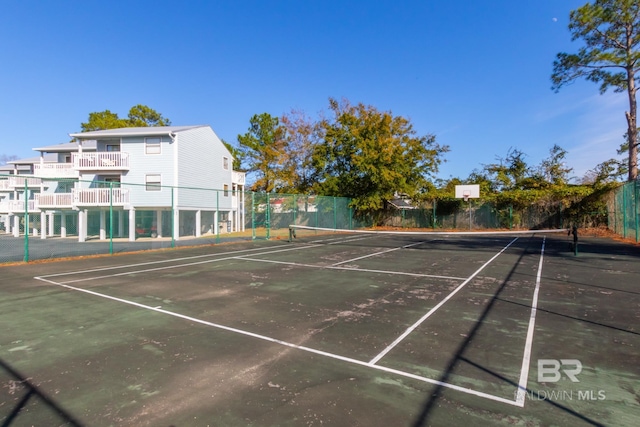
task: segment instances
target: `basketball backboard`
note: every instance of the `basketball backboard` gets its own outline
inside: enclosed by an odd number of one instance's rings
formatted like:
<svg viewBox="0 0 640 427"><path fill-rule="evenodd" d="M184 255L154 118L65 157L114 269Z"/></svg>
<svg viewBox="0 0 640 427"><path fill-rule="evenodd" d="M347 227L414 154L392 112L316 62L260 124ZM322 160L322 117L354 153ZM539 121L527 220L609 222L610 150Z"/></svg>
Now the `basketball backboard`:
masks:
<svg viewBox="0 0 640 427"><path fill-rule="evenodd" d="M480 188L478 184L474 184L470 185L455 185L455 198L467 199L472 198L480 198Z"/></svg>

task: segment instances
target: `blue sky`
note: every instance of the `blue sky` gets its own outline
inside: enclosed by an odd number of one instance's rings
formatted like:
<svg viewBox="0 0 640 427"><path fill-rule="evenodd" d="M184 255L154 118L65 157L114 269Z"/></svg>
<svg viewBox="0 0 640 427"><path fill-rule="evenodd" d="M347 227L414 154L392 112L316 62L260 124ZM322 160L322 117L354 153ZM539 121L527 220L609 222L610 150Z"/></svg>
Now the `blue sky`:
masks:
<svg viewBox="0 0 640 427"><path fill-rule="evenodd" d="M614 157L626 130L624 93L600 95L596 84L580 81L555 93L550 89L552 66L556 53L577 51L580 42L572 42L567 27L569 13L587 0L498 0L348 1L344 0L232 1L16 1L3 0L0 21L0 119L4 135L0 140L0 154L32 158L34 147L66 142L92 112L110 110L125 118L130 107L140 103L159 111L175 125L209 124L227 142L235 143L237 135L247 132L250 116L265 112L279 116L296 108L315 118L327 111L329 97L363 103L410 119L419 135L434 134L439 143L451 147L437 176L466 178L472 171L506 156L510 148L522 150L529 165L538 165L556 143L569 152L567 162L577 178L604 160Z"/></svg>

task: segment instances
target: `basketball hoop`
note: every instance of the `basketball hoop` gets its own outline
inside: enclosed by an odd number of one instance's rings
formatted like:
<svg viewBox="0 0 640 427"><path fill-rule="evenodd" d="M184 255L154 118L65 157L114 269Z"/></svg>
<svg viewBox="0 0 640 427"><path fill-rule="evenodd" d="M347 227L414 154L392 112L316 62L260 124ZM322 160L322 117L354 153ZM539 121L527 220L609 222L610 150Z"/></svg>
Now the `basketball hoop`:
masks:
<svg viewBox="0 0 640 427"><path fill-rule="evenodd" d="M468 202L471 195L471 192L467 190L466 189L463 193L463 200L466 202Z"/></svg>

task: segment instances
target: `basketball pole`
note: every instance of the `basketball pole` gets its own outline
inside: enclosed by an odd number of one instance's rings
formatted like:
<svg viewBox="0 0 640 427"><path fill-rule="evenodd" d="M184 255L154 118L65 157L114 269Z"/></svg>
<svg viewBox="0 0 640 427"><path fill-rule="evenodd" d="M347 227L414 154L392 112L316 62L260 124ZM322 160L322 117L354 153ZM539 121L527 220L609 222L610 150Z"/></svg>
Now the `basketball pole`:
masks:
<svg viewBox="0 0 640 427"><path fill-rule="evenodd" d="M465 197L468 204L469 220L469 229L471 232L472 228L472 217L470 205L470 199L469 197Z"/></svg>

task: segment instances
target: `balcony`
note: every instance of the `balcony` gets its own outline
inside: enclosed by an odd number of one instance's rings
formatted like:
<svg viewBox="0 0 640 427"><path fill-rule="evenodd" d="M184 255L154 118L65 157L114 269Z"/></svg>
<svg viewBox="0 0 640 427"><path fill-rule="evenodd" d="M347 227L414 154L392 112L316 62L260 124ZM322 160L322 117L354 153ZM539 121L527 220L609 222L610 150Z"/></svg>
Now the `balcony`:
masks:
<svg viewBox="0 0 640 427"><path fill-rule="evenodd" d="M10 176L8 179L8 185L11 190L15 189L19 190L24 188L26 182L27 188L39 188L43 184L43 180L37 177L22 175L18 175L16 176ZM44 186L48 188L48 183L44 182Z"/></svg>
<svg viewBox="0 0 640 427"><path fill-rule="evenodd" d="M73 208L73 193L45 193L43 194L36 194L37 207L41 209L52 209Z"/></svg>
<svg viewBox="0 0 640 427"><path fill-rule="evenodd" d="M78 171L116 171L129 170L129 153L123 152L94 152L92 153L72 153L72 160L73 168Z"/></svg>
<svg viewBox="0 0 640 427"><path fill-rule="evenodd" d="M79 178L79 172L74 168L74 164L70 163L50 163L46 164L34 164L34 176L38 177L49 178Z"/></svg>
<svg viewBox="0 0 640 427"><path fill-rule="evenodd" d="M4 200L0 202L0 213L12 213L19 214L25 212L25 200ZM39 212L39 211L36 205L35 200L27 200L27 207L28 213L35 213Z"/></svg>
<svg viewBox="0 0 640 427"><path fill-rule="evenodd" d="M232 182L233 184L244 185L245 183L245 172L232 171Z"/></svg>
<svg viewBox="0 0 640 427"><path fill-rule="evenodd" d="M73 201L73 206L81 207L100 206L106 207L111 206L124 206L129 204L129 190L121 188L92 188L88 189L72 189Z"/></svg>
<svg viewBox="0 0 640 427"><path fill-rule="evenodd" d="M14 189L9 186L9 182L7 179L4 179L0 180L0 192L10 192Z"/></svg>

